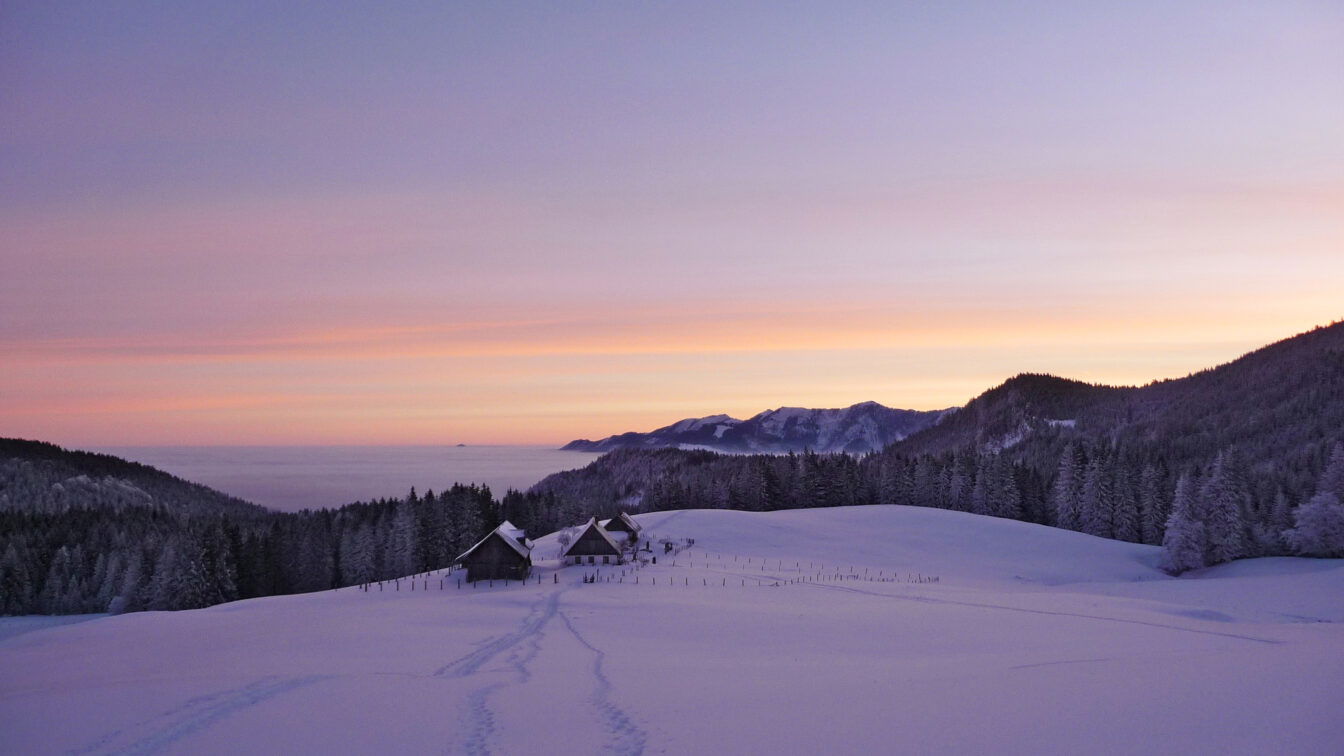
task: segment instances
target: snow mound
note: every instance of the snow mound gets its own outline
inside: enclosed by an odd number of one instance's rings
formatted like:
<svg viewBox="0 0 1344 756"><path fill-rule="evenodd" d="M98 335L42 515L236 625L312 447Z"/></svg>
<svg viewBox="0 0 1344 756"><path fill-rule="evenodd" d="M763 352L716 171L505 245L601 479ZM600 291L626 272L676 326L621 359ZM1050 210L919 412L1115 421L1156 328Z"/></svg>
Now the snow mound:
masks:
<svg viewBox="0 0 1344 756"><path fill-rule="evenodd" d="M918 571L963 581L1054 584L1171 579L1157 568L1159 548L1126 543L1038 525L931 508L888 506L864 506L757 513L725 510L691 510L635 516L647 532L672 539L695 538L697 546L755 556Z"/></svg>
<svg viewBox="0 0 1344 756"><path fill-rule="evenodd" d="M927 508L862 507L764 513L694 510L637 515L656 548L644 565L558 568L556 533L536 540L537 575L527 583L458 585L459 574L432 573L376 585L236 602L196 611L139 613L27 631L0 641L0 753L538 753L563 748L580 753L1277 753L1344 752L1344 560L1254 559L1171 579L1155 569L1157 549L1009 521ZM662 538L679 545L672 553L656 546Z"/></svg>

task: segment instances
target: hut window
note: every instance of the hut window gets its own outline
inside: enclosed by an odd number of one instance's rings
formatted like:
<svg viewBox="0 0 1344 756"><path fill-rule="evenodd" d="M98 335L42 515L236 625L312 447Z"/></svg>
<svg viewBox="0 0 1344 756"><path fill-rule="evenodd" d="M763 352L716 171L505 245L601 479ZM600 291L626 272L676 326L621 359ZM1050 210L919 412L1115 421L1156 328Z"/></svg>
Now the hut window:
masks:
<svg viewBox="0 0 1344 756"><path fill-rule="evenodd" d="M609 564L610 557L605 555L603 557L603 564Z"/></svg>

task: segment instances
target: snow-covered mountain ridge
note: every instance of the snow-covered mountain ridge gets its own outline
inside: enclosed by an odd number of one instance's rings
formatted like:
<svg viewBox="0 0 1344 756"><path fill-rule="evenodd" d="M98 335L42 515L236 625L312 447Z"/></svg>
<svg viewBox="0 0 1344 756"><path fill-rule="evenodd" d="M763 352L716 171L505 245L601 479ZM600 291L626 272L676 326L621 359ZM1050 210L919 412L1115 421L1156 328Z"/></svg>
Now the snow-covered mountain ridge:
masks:
<svg viewBox="0 0 1344 756"><path fill-rule="evenodd" d="M563 450L605 452L620 448L683 448L745 453L780 453L810 450L821 453L864 453L878 450L936 423L951 410L926 411L894 409L869 400L846 408L822 409L783 407L764 411L744 421L722 414L687 419L646 433L628 432L597 440L579 439L564 445Z"/></svg>

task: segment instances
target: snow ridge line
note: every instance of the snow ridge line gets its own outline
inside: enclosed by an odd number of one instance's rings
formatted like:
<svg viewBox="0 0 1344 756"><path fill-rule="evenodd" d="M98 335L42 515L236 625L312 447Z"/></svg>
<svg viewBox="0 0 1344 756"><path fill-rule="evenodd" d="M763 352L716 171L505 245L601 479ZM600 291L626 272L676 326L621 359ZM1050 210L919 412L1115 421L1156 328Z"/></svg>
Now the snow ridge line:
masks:
<svg viewBox="0 0 1344 756"><path fill-rule="evenodd" d="M568 616L562 611L558 614L565 626L578 642L594 654L593 673L596 684L595 690L591 698L613 739L604 750L622 756L637 756L643 753L646 747L647 735L626 712L611 701L610 696L612 686L602 670L605 653L590 643L576 630Z"/></svg>
<svg viewBox="0 0 1344 756"><path fill-rule="evenodd" d="M926 603L973 607L1051 616L1072 617L1146 626L1198 634L1222 637L1280 646L1284 641L1240 634L1198 629L1141 620L1078 613L1016 607L944 599L886 594L843 586L815 583L803 583L803 585L826 589L838 590L898 600Z"/></svg>
<svg viewBox="0 0 1344 756"><path fill-rule="evenodd" d="M118 729L74 753L145 754L157 753L191 735L203 730L235 713L287 692L328 679L333 675L311 675L292 678L264 678L242 687L194 698L154 718L137 723L136 727L164 719L172 720L157 730L122 748L112 748L107 745L124 731Z"/></svg>
<svg viewBox="0 0 1344 756"><path fill-rule="evenodd" d="M688 510L679 510L661 519L655 524L645 527L645 531L651 528L661 528L685 514Z"/></svg>

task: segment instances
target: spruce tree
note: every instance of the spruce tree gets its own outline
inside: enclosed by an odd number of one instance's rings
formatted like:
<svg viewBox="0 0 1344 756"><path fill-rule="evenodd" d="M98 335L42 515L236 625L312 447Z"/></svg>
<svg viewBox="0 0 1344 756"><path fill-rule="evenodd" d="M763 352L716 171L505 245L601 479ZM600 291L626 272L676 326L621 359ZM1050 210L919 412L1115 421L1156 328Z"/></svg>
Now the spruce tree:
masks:
<svg viewBox="0 0 1344 756"><path fill-rule="evenodd" d="M1011 462L1002 454L995 454L989 468L991 480L988 505L990 512L993 516L1010 519L1020 519L1022 515L1021 495L1019 491Z"/></svg>
<svg viewBox="0 0 1344 756"><path fill-rule="evenodd" d="M1332 452L1319 480L1316 491L1332 493L1338 499L1344 502L1344 442L1337 442L1333 447Z"/></svg>
<svg viewBox="0 0 1344 756"><path fill-rule="evenodd" d="M1299 507L1295 516L1295 527L1283 535L1298 555L1318 557L1344 557L1344 503L1331 491L1323 490Z"/></svg>
<svg viewBox="0 0 1344 756"><path fill-rule="evenodd" d="M1080 504L1082 480L1082 473L1076 448L1071 444L1066 447L1060 460L1055 480L1051 490L1050 503L1054 513L1055 526L1071 530L1081 530Z"/></svg>
<svg viewBox="0 0 1344 756"><path fill-rule="evenodd" d="M1163 477L1161 471L1154 465L1150 464L1145 466L1140 476L1139 487L1139 503L1141 514L1141 531L1142 543L1160 546L1166 521L1170 514L1170 508L1163 487Z"/></svg>
<svg viewBox="0 0 1344 756"><path fill-rule="evenodd" d="M995 496L993 489L997 482L994 478L992 470L992 455L985 454L978 459L975 481L971 488L968 510L975 515L992 515L992 500Z"/></svg>
<svg viewBox="0 0 1344 756"><path fill-rule="evenodd" d="M24 560L20 558L17 548L11 541L0 558L0 614L13 615L27 614L32 612L33 585L30 572Z"/></svg>
<svg viewBox="0 0 1344 756"><path fill-rule="evenodd" d="M1187 475L1182 475L1178 481L1170 515L1165 527L1165 533L1162 546L1161 567L1168 572L1175 574L1205 566L1206 537L1203 523L1197 513L1198 506L1194 481Z"/></svg>
<svg viewBox="0 0 1344 756"><path fill-rule="evenodd" d="M1227 562L1246 555L1246 541L1242 513L1248 506L1249 493L1245 489L1231 456L1225 453L1218 456L1200 491L1200 518L1205 526L1207 537L1206 563L1211 565Z"/></svg>
<svg viewBox="0 0 1344 756"><path fill-rule="evenodd" d="M1113 502L1111 519L1112 527L1112 537L1118 540L1137 543L1141 541L1141 524L1138 486L1128 466L1122 460L1115 464Z"/></svg>
<svg viewBox="0 0 1344 756"><path fill-rule="evenodd" d="M1099 453L1088 463L1083 482L1080 512L1081 528L1082 532L1105 538L1112 538L1112 510L1114 506L1112 481L1109 466Z"/></svg>
<svg viewBox="0 0 1344 756"><path fill-rule="evenodd" d="M38 602L41 612L45 614L65 614L71 611L67 604L67 594L68 582L73 579L69 548L61 546L57 550L52 560L40 592Z"/></svg>

